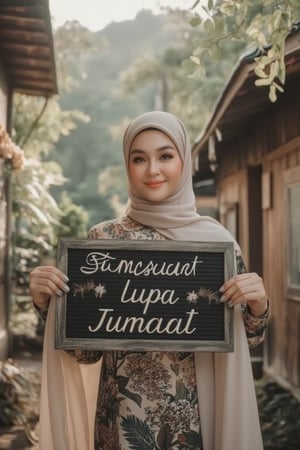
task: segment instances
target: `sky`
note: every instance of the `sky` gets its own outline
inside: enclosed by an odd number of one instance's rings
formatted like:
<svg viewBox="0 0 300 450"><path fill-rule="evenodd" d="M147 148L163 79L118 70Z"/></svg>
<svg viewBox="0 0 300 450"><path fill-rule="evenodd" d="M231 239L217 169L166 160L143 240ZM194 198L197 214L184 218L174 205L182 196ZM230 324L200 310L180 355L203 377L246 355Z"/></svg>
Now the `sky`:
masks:
<svg viewBox="0 0 300 450"><path fill-rule="evenodd" d="M182 9L189 9L193 4L195 0L49 0L50 10L53 21L53 27L61 26L66 20L78 20L84 26L88 28L92 31L98 31L102 29L108 24L113 21L117 22L121 21L134 19L137 13L143 9L151 9L155 14L160 12L159 6L163 6L178 7Z"/></svg>

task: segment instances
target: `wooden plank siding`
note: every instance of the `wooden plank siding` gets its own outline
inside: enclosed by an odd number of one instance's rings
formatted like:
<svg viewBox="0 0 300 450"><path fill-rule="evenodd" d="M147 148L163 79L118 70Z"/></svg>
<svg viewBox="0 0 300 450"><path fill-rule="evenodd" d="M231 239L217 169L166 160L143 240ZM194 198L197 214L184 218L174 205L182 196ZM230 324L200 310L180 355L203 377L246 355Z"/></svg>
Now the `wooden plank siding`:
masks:
<svg viewBox="0 0 300 450"><path fill-rule="evenodd" d="M244 145L243 152L244 158L238 158L241 167L258 164L262 164L264 172L270 172L272 176L272 207L263 212L263 234L264 238L263 253L263 273L269 295L272 300L272 314L266 349L266 354L264 370L276 378L282 383L294 388L296 394L300 388L300 303L286 298L286 288L287 266L286 256L287 240L287 216L284 179L284 173L293 168L299 166L300 144L300 124L299 115L300 109L299 102L296 106L292 98L286 98L281 103L280 108L273 110L270 115L260 119L243 139ZM240 221L240 242L246 257L246 261L249 265L249 236L247 232L248 226L247 210L248 206L247 201L239 200L241 216ZM247 195L246 190L241 181L241 171L229 179L220 183L220 189L224 195L226 191L226 185L235 185L240 199ZM227 177L229 172L236 167L232 162L240 144L236 147L234 142L230 142L230 153L221 165ZM294 91L295 98L300 98L300 86L298 85ZM232 198L232 188L227 192L227 196ZM222 179L222 171L217 178Z"/></svg>
<svg viewBox="0 0 300 450"><path fill-rule="evenodd" d="M208 152L209 138L213 133L214 127L218 127L224 139L216 144L217 168L215 178L220 219L226 227L226 217L229 205L236 204L238 213L238 240L249 270L262 273L271 302L271 318L264 349L264 373L273 377L283 385L289 388L300 398L300 292L299 299L288 293L288 219L287 184L291 177L300 177L300 68L297 64L291 71L291 76L287 78L284 94L280 95L276 103L266 101L263 108L261 102L256 112L251 108L255 106L253 88L243 90L239 113L235 113L239 92L231 86L238 80L236 87L249 86L248 81L243 84L237 73L230 85L234 92L231 104L226 97L226 90L220 105L220 110L216 109L202 136L193 148L193 155L199 154L199 159L208 161ZM295 45L292 50L299 54L299 31L298 38L293 40ZM201 170L204 180L207 173L204 169L199 169L196 179L201 179ZM252 355L263 355L260 348L257 353L252 351ZM247 112L248 102L252 111L250 116ZM242 78L245 70L240 72ZM259 91L258 96L263 96Z"/></svg>

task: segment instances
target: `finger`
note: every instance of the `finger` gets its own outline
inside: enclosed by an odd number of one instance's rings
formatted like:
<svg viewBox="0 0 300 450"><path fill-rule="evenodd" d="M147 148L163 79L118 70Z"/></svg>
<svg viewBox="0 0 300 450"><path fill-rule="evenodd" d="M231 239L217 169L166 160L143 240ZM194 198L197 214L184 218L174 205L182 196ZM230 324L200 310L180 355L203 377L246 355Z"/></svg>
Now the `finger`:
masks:
<svg viewBox="0 0 300 450"><path fill-rule="evenodd" d="M53 274L65 281L69 281L68 276L54 266L38 266L31 272L30 276L38 276L42 275L45 276L48 274Z"/></svg>
<svg viewBox="0 0 300 450"><path fill-rule="evenodd" d="M247 294L253 292L260 292L262 289L261 283L257 284L256 278L251 277L253 276L245 277L241 277L237 276L228 283L224 288L223 294L220 299L221 302L227 302L229 301L234 304L246 302Z"/></svg>
<svg viewBox="0 0 300 450"><path fill-rule="evenodd" d="M30 280L30 289L33 294L38 293L45 293L49 295L53 295L55 294L62 295L63 292L69 292L69 288L65 282L61 275L57 275L54 271L37 271L36 273L32 273Z"/></svg>
<svg viewBox="0 0 300 450"><path fill-rule="evenodd" d="M248 273L244 274L240 274L233 277L229 280L221 287L220 292L225 293L225 296L229 297L230 296L238 289L247 289L247 286L251 287L256 285L263 286L262 279L255 273Z"/></svg>
<svg viewBox="0 0 300 450"><path fill-rule="evenodd" d="M31 288L43 293L46 293L52 295L56 294L61 295L65 292L69 292L69 287L63 282L58 278L54 280L50 278L44 278L40 277L32 283Z"/></svg>
<svg viewBox="0 0 300 450"><path fill-rule="evenodd" d="M229 300L235 304L240 303L247 303L252 301L256 301L265 300L267 297L264 288L260 286L254 286L250 284L246 284L237 288L230 296L227 292L226 295L228 295L228 300Z"/></svg>

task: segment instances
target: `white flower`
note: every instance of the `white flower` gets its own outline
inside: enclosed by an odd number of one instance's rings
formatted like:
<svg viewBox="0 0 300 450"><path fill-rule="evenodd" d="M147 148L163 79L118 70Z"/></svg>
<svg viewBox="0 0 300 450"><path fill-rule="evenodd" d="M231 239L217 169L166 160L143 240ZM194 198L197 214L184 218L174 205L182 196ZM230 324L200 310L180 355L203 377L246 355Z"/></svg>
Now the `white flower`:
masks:
<svg viewBox="0 0 300 450"><path fill-rule="evenodd" d="M190 292L188 292L187 295L186 300L190 303L197 303L198 298L198 294L194 291Z"/></svg>
<svg viewBox="0 0 300 450"><path fill-rule="evenodd" d="M107 291L105 287L105 286L100 283L94 288L95 296L98 297L102 298L102 297Z"/></svg>

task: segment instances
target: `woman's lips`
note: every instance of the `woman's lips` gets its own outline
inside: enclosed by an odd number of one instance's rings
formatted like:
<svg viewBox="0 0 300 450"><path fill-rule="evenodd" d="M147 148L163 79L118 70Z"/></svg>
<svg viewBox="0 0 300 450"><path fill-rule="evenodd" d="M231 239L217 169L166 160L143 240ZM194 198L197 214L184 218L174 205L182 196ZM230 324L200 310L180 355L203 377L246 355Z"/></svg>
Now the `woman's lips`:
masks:
<svg viewBox="0 0 300 450"><path fill-rule="evenodd" d="M161 186L164 182L165 181L156 181L154 182L155 181L151 182L145 183L147 187L152 188L157 188Z"/></svg>

